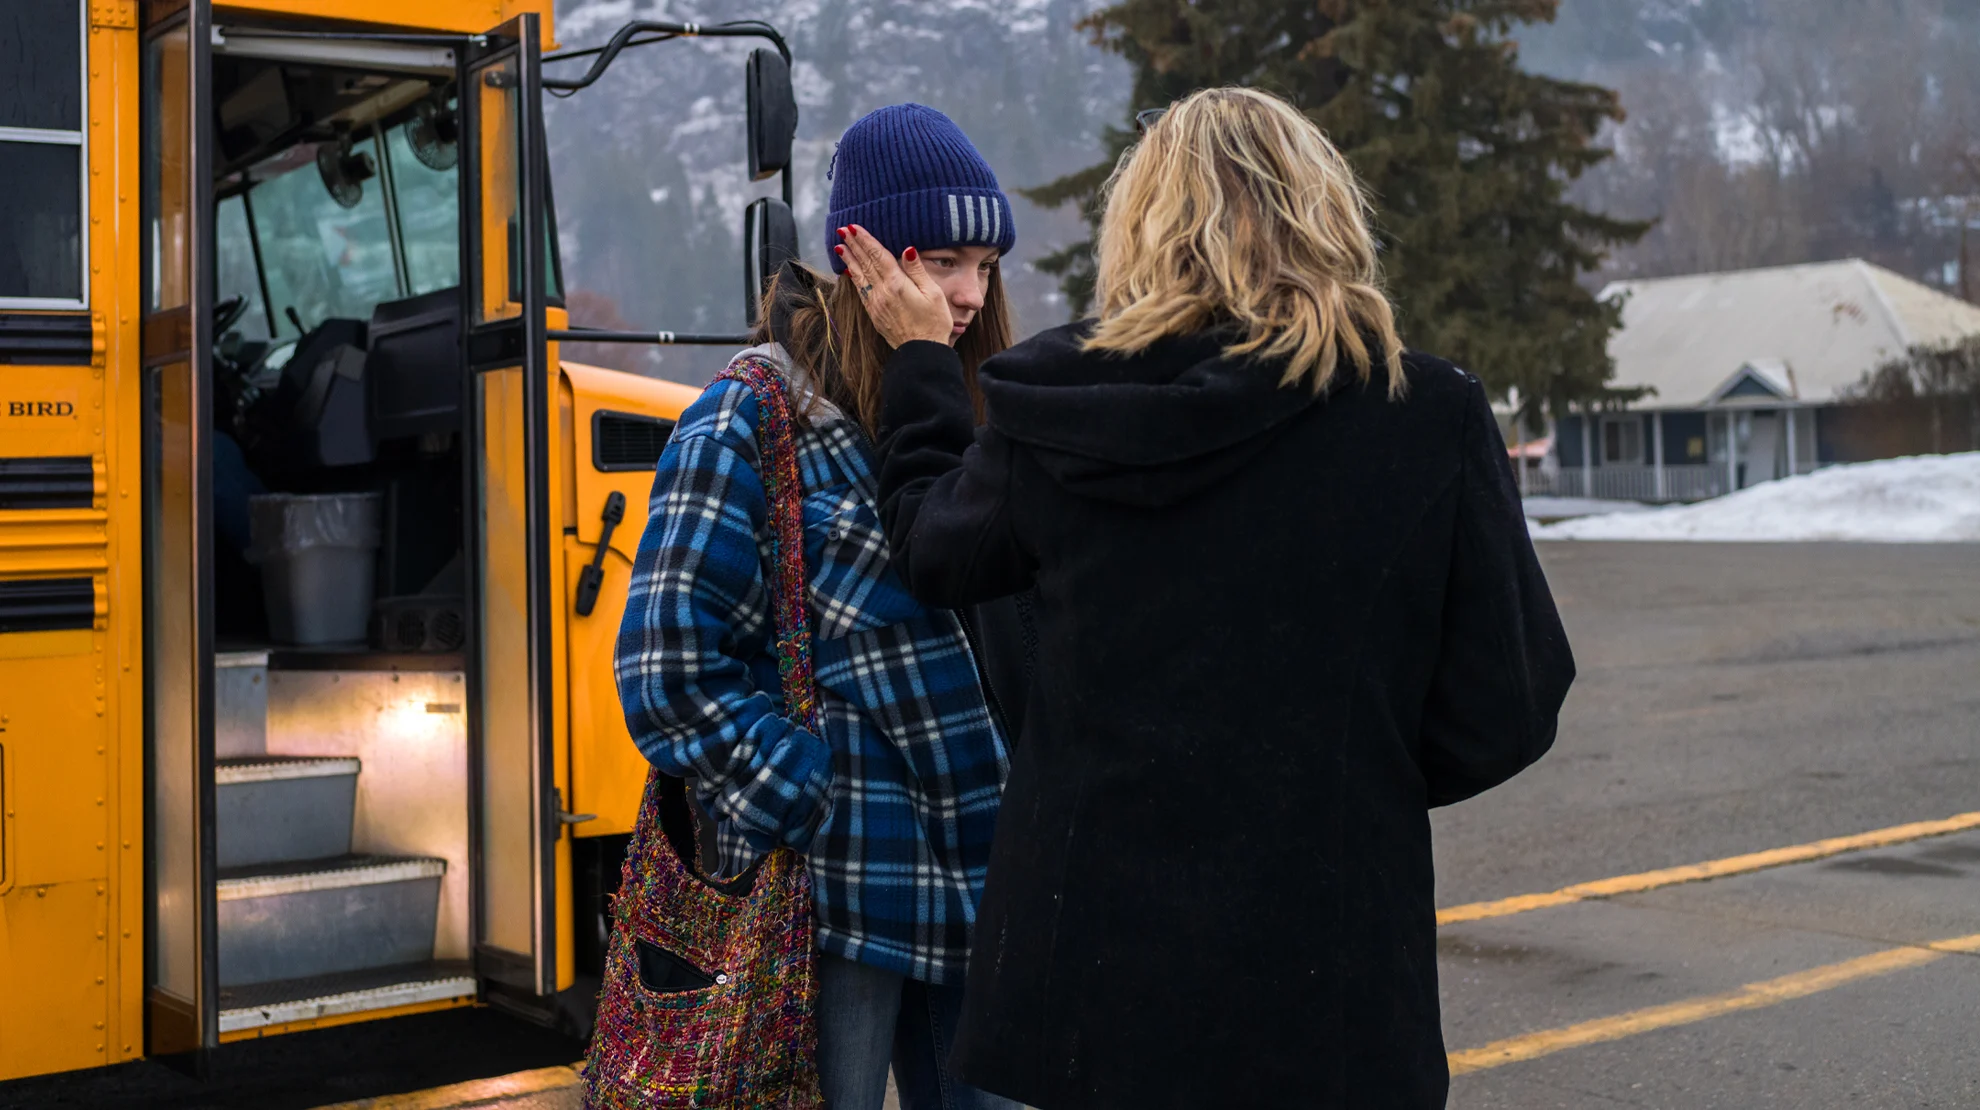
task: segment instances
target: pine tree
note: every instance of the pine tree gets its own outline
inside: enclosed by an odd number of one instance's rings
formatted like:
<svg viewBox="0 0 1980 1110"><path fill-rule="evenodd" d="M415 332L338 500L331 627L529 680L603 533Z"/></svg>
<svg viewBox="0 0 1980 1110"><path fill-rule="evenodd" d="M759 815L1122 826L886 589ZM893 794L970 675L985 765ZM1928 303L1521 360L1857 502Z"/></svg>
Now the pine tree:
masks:
<svg viewBox="0 0 1980 1110"><path fill-rule="evenodd" d="M1618 97L1608 89L1523 72L1511 33L1523 24L1552 19L1559 0L1119 0L1084 21L1098 43L1128 59L1136 72L1131 110L1160 106L1200 88L1233 84L1259 87L1286 97L1322 126L1371 188L1384 267L1406 343L1454 360L1479 375L1497 397L1516 387L1529 419L1544 405L1615 399L1606 342L1620 318L1620 305L1601 302L1580 282L1610 247L1636 241L1650 226L1583 210L1565 198L1572 181L1611 155L1594 141L1604 123L1623 118ZM1108 131L1109 159L1027 193L1038 204L1078 203L1090 226L1098 223L1101 187L1132 133ZM1040 267L1059 275L1077 314L1089 309L1093 287L1091 240L1048 256Z"/></svg>

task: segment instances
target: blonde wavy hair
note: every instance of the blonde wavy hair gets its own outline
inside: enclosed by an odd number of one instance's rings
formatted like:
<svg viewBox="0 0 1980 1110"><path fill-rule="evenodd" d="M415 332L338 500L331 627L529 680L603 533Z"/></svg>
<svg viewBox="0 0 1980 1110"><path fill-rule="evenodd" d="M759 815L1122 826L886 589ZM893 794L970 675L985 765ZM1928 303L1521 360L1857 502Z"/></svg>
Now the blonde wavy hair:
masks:
<svg viewBox="0 0 1980 1110"><path fill-rule="evenodd" d="M1317 392L1331 384L1343 353L1362 381L1368 381L1378 360L1385 366L1390 398L1403 394L1402 346L1381 281L1367 195L1345 160L1316 124L1284 100L1252 88L1227 87L1199 91L1174 104L1124 156L1107 184L1107 203L1098 238L1097 295L1100 319L1086 342L1086 349L1134 354L1161 340L1229 321L1243 331L1226 353L1284 362L1283 387L1304 382Z"/></svg>

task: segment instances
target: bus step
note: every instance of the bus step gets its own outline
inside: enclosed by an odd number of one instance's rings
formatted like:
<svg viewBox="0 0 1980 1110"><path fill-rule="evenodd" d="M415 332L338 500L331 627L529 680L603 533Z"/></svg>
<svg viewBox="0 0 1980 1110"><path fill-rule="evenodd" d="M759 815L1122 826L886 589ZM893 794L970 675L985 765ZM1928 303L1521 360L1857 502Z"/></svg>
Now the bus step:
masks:
<svg viewBox="0 0 1980 1110"><path fill-rule="evenodd" d="M217 884L220 986L224 987L333 974L423 962L432 959L440 884L447 862L438 858L346 855L332 858L221 869Z"/></svg>
<svg viewBox="0 0 1980 1110"><path fill-rule="evenodd" d="M219 760L216 773L217 866L225 868L342 856L351 851L352 821L360 761L355 758L260 756Z"/></svg>
<svg viewBox="0 0 1980 1110"><path fill-rule="evenodd" d="M389 967L223 987L220 993L219 1031L224 1036L298 1022L315 1021L415 1005L452 1001L464 1003L473 999L478 986L466 961L428 961Z"/></svg>
<svg viewBox="0 0 1980 1110"><path fill-rule="evenodd" d="M263 755L266 750L266 726L268 714L268 652L263 650L216 652L214 665L215 699L215 750L220 759Z"/></svg>

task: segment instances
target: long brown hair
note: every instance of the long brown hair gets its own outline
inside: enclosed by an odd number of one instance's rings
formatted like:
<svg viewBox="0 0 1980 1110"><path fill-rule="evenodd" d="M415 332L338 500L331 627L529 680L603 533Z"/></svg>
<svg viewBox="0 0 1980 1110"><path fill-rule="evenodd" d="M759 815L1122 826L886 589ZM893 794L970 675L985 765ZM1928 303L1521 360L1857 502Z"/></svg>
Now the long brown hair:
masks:
<svg viewBox="0 0 1980 1110"><path fill-rule="evenodd" d="M878 334L853 283L795 264L782 268L764 295L755 342L780 341L792 361L806 373L816 394L796 401L798 419L808 421L816 412L815 399L822 398L852 417L871 435L878 435L882 373L893 348ZM1011 318L999 266L993 266L981 309L955 344L978 421L983 418L982 395L975 375L982 362L1011 346Z"/></svg>

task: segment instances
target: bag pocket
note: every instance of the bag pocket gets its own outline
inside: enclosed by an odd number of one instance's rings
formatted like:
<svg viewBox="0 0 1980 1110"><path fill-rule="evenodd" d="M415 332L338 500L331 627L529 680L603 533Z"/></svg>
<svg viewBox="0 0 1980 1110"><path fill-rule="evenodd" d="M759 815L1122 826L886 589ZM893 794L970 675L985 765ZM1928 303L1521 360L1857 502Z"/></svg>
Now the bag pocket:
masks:
<svg viewBox="0 0 1980 1110"><path fill-rule="evenodd" d="M678 956L644 939L634 939L640 984L646 991L656 994L677 994L703 990L717 985L716 977L705 972Z"/></svg>
<svg viewBox="0 0 1980 1110"><path fill-rule="evenodd" d="M832 639L909 620L921 610L891 566L890 548L878 516L854 488L810 494L804 503L806 564L810 574L809 599L817 640Z"/></svg>

